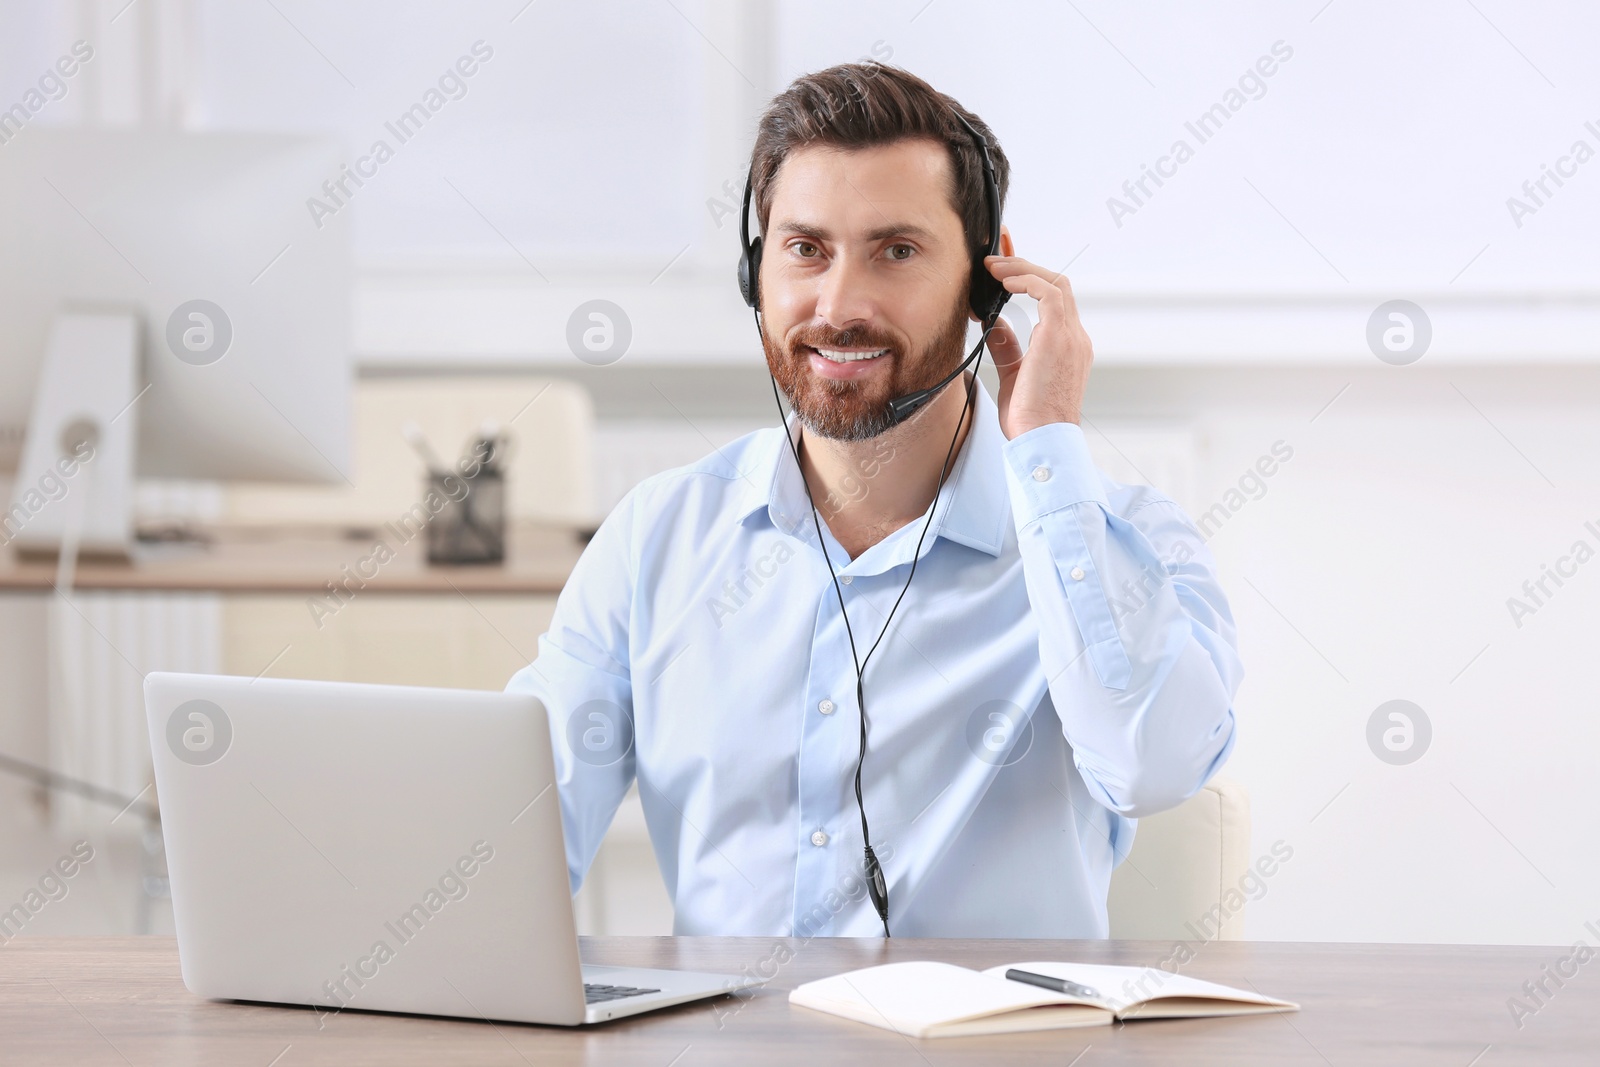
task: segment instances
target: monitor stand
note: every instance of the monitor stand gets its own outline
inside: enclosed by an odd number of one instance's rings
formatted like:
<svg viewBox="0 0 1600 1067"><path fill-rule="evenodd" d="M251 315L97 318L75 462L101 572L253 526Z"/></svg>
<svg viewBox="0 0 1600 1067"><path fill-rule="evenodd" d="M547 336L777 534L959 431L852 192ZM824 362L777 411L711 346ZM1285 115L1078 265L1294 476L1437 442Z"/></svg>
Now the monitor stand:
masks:
<svg viewBox="0 0 1600 1067"><path fill-rule="evenodd" d="M138 437L139 355L142 321L137 313L72 311L58 314L53 322L9 506L0 517L0 545L8 544L24 555L129 558L133 542L134 453Z"/></svg>

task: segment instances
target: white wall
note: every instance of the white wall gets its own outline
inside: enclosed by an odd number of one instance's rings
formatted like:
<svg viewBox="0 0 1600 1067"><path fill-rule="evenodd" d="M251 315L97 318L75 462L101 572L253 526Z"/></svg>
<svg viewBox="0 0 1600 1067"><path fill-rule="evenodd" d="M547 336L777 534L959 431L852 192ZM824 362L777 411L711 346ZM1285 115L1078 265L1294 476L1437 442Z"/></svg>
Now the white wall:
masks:
<svg viewBox="0 0 1600 1067"><path fill-rule="evenodd" d="M1295 454L1211 537L1235 611L1247 671L1238 700L1240 742L1227 772L1251 790L1257 853L1281 838L1296 850L1247 916L1250 937L1298 940L1572 943L1600 900L1600 817L1591 770L1599 738L1593 651L1600 634L1600 561L1585 566L1518 628L1505 603L1581 538L1600 552L1600 487L1600 375L1592 370L1491 371L1379 367L1357 372L1147 371L1102 377L1100 406L1158 412L1193 420L1203 442L1194 511L1204 511L1281 439ZM1367 721L1380 704L1398 698L1420 705L1434 730L1424 756L1403 767L1383 763L1367 745Z"/></svg>
<svg viewBox="0 0 1600 1067"><path fill-rule="evenodd" d="M1426 286L1443 289L1486 244L1489 250L1453 284L1471 289L1596 285L1600 265L1569 237L1574 226L1592 234L1600 218L1600 157L1589 162L1519 229L1504 202L1581 137L1600 148L1600 133L1585 131L1584 122L1600 119L1600 71L1592 57L1600 10L1578 2L1423 2L1238 0L1229 4L1121 3L1111 0L862 4L839 0L780 3L778 82L806 70L885 52L988 119L1017 168L1008 220L1022 253L1060 266L1086 248L1071 273L1082 288L1140 292L1315 291ZM1225 96L1280 41L1274 72L1246 91L1217 134L1203 142L1184 127ZM1186 138L1195 155L1140 206L1121 189ZM1106 202L1115 195L1137 209L1117 224Z"/></svg>

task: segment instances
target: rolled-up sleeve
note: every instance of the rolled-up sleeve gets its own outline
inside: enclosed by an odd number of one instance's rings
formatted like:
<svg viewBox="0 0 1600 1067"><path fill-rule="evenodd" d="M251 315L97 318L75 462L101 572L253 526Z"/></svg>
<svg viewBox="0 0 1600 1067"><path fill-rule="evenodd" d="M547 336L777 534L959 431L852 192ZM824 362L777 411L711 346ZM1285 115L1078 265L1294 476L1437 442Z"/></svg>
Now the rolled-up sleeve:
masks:
<svg viewBox="0 0 1600 1067"><path fill-rule="evenodd" d="M1211 554L1193 523L1176 504L1152 492L1134 497L1121 515L1115 510L1078 425L1056 422L1027 432L1004 444L1010 500L1029 598L1040 632L1040 653L1052 697L1076 763L1092 794L1110 810L1134 819L1175 806L1199 790L1229 755L1236 735L1232 702L1242 675L1232 616Z"/></svg>

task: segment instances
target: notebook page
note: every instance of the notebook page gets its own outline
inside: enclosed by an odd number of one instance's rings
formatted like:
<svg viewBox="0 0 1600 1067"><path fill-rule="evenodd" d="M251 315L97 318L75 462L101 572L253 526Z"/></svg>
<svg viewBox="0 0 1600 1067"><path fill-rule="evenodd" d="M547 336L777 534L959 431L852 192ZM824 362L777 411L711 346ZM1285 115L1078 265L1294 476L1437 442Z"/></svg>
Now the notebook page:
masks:
<svg viewBox="0 0 1600 1067"><path fill-rule="evenodd" d="M927 1036L944 1025L1045 1005L1074 1005L1082 1002L1051 991L991 978L966 968L932 961L916 961L875 966L807 983L790 992L790 1002L916 1036ZM1085 1016L1101 1022L1101 1012L1085 1007Z"/></svg>
<svg viewBox="0 0 1600 1067"><path fill-rule="evenodd" d="M1101 994L1101 1002L1121 1015L1135 1005L1154 999L1181 998L1185 1001L1209 1001L1224 1009L1227 1003L1275 1008L1298 1009L1298 1004L1156 968L1050 961L1036 961L1008 964L986 970L984 974L1004 979L1005 971L1013 968L1076 982L1095 989Z"/></svg>

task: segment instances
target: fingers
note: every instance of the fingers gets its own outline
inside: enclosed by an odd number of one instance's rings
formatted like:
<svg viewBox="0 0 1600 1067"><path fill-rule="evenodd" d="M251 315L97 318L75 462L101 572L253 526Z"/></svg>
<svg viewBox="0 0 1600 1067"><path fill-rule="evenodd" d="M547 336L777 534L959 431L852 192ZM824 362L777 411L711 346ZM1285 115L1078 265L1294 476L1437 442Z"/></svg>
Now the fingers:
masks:
<svg viewBox="0 0 1600 1067"><path fill-rule="evenodd" d="M1018 256L993 255L985 257L985 261L997 278L1003 278L1009 275L1024 273L1035 273L1048 278L1053 272L1042 265L1037 264Z"/></svg>
<svg viewBox="0 0 1600 1067"><path fill-rule="evenodd" d="M1040 307L1040 317L1041 325L1048 318L1063 317L1074 310L1059 288L1037 274L1026 273L1008 276L1001 280L1007 292L1025 294L1037 301Z"/></svg>
<svg viewBox="0 0 1600 1067"><path fill-rule="evenodd" d="M1050 269L1017 256L991 256L985 258L985 264L996 278L1004 282L1014 277L1033 275L1045 282L1061 296L1064 310L1076 313L1075 301L1070 282L1063 271ZM1007 285L1010 292L1026 292L1036 299L1044 300L1036 293L1029 290L1013 288Z"/></svg>
<svg viewBox="0 0 1600 1067"><path fill-rule="evenodd" d="M1077 315L1075 306L1068 296L1064 296L1060 288L1035 274L1017 274L1005 278L1001 284L1011 293L1024 293L1037 301L1039 308L1039 319L1033 338L1036 342L1043 332L1056 336L1074 344L1080 343L1087 346L1088 340Z"/></svg>

